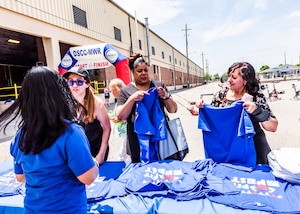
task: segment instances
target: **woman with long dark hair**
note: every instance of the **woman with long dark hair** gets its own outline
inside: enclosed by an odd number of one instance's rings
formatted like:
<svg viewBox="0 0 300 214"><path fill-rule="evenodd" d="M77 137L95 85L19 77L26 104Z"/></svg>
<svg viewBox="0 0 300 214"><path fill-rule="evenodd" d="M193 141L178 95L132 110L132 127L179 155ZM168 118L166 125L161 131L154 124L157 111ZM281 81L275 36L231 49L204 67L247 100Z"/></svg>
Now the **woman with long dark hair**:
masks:
<svg viewBox="0 0 300 214"><path fill-rule="evenodd" d="M278 123L277 119L271 110L265 97L263 93L260 91L258 79L256 77L255 70L251 64L247 62L236 62L229 67L227 72L228 76L228 87L225 87L218 92L212 101L211 104L216 107L224 107L232 105L236 101L241 100L245 101L243 105L250 116L252 122L256 133L253 137L254 141L257 158L257 164L264 164L268 163L267 155L271 150L266 138L265 134L263 130L274 132L277 130ZM204 106L203 100L196 101L196 106L200 108ZM261 125L263 128L262 130Z"/></svg>
<svg viewBox="0 0 300 214"><path fill-rule="evenodd" d="M86 206L87 200L86 195L85 184L91 184L98 175L98 168L90 153L88 142L82 127L76 124L76 109L78 105L72 96L67 84L59 74L44 66L38 66L29 70L23 81L19 96L9 108L0 115L0 127L4 132L9 123L16 119L20 120L19 125L19 129L11 144L10 152L14 159L14 171L18 181L25 182L26 194L24 201L25 213L86 213Z"/></svg>

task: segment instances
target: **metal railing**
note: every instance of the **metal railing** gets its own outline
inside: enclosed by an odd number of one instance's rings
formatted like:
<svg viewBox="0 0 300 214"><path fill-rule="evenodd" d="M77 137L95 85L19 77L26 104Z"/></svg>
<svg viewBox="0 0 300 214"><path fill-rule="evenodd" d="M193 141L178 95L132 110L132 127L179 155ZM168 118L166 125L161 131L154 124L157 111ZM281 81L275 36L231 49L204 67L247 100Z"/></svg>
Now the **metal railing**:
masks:
<svg viewBox="0 0 300 214"><path fill-rule="evenodd" d="M19 94L18 91L19 88L20 90L21 86L17 86L17 84L13 84L15 85L8 87L4 87L0 88L0 98L10 98L14 97L14 99L17 99Z"/></svg>
<svg viewBox="0 0 300 214"><path fill-rule="evenodd" d="M95 94L99 94L99 93L104 91L104 89L106 86L106 81L101 81L99 82L95 80L93 81L91 81L91 85L92 89Z"/></svg>
<svg viewBox="0 0 300 214"><path fill-rule="evenodd" d="M15 85L8 87L4 87L0 88L0 99L4 98L11 99L9 98L17 99L19 94L19 89L21 89L21 86L17 86L17 84L13 84ZM101 82L94 80L96 81L91 81L91 85L92 89L95 94L99 94L99 93L103 92L103 91L106 86L106 81L99 81Z"/></svg>

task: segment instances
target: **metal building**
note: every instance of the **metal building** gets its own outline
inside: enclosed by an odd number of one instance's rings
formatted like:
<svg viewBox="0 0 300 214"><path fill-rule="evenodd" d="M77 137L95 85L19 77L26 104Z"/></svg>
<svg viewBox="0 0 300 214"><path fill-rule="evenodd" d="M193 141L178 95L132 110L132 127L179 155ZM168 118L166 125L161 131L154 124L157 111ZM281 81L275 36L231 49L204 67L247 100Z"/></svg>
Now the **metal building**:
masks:
<svg viewBox="0 0 300 214"><path fill-rule="evenodd" d="M187 59L185 55L172 46L165 40L150 29L147 28L147 22L137 21L134 17L112 1L108 0L88 0L84 1L74 0L1 0L0 5L0 87L11 86L15 83L20 85L27 70L38 62L56 70L62 58L70 47L84 45L88 45L100 43L110 43L120 51L124 55L129 57L132 52L139 52L151 60L151 67L150 72L151 78L163 81L169 89L178 89L186 86L189 74L190 85L193 86L203 82L203 69L191 60L189 60L189 69L187 69ZM108 81L116 77L114 65L107 68L90 71L94 80L103 81Z"/></svg>

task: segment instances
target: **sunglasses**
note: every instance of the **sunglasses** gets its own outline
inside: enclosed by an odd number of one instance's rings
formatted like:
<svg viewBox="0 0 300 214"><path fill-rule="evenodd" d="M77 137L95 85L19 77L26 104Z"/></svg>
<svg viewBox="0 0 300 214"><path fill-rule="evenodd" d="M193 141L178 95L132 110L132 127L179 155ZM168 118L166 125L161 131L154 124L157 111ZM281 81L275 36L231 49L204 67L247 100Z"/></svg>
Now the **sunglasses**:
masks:
<svg viewBox="0 0 300 214"><path fill-rule="evenodd" d="M68 79L67 82L69 86L73 86L75 82L77 86L82 86L83 85L85 81L83 80L78 79L76 80Z"/></svg>

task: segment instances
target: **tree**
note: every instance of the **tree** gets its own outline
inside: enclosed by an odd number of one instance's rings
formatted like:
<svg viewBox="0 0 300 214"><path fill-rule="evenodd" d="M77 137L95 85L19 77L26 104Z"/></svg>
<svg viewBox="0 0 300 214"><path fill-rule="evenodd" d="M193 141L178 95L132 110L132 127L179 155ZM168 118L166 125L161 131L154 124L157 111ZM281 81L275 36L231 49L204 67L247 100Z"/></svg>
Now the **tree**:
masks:
<svg viewBox="0 0 300 214"><path fill-rule="evenodd" d="M260 71L263 71L270 68L268 65L263 65L260 69Z"/></svg>
<svg viewBox="0 0 300 214"><path fill-rule="evenodd" d="M212 76L207 72L205 72L204 76L204 80L208 81L206 80L212 80Z"/></svg>
<svg viewBox="0 0 300 214"><path fill-rule="evenodd" d="M217 73L213 75L213 79L215 80L219 80L220 78L218 73Z"/></svg>

